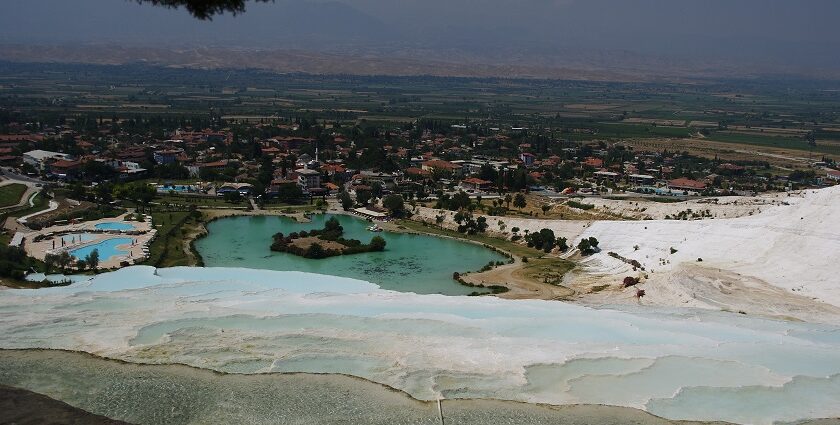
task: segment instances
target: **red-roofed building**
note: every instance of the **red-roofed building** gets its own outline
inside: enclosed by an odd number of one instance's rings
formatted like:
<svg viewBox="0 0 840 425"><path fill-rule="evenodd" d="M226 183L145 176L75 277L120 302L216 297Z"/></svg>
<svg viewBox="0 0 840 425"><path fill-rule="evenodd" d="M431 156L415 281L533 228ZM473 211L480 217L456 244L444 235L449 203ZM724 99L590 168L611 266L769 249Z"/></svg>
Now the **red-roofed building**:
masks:
<svg viewBox="0 0 840 425"><path fill-rule="evenodd" d="M460 175L462 172L462 166L448 161L440 160L430 160L422 163L422 169L432 172L434 170L440 170L452 173L454 175Z"/></svg>
<svg viewBox="0 0 840 425"><path fill-rule="evenodd" d="M677 178L668 182L668 186L670 189L692 191L702 191L706 189L707 185L702 182L690 179L684 178Z"/></svg>
<svg viewBox="0 0 840 425"><path fill-rule="evenodd" d="M477 178L468 178L461 181L461 186L466 189L473 190L485 190L489 189L492 184L492 182L484 180Z"/></svg>
<svg viewBox="0 0 840 425"><path fill-rule="evenodd" d="M591 157L587 157L584 162L584 166L585 165L598 169L603 168L604 163L602 159L598 158Z"/></svg>

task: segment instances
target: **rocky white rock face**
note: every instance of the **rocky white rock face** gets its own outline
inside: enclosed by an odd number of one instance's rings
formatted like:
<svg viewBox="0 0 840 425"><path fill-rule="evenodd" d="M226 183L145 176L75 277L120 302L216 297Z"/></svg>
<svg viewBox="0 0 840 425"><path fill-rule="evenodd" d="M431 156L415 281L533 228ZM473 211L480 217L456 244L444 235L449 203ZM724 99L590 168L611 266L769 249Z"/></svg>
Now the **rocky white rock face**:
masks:
<svg viewBox="0 0 840 425"><path fill-rule="evenodd" d="M42 347L84 351L134 362L182 363L198 367L237 373L292 372L333 372L354 375L396 387L422 399L470 397L494 398L558 404L595 403L641 408L666 417L768 424L774 421L840 415L840 385L840 330L837 326L761 319L735 314L700 310L633 307L598 309L552 301L504 300L491 297L454 297L391 292L362 281L305 273L216 268L173 268L131 267L61 288L0 291L0 348Z"/></svg>

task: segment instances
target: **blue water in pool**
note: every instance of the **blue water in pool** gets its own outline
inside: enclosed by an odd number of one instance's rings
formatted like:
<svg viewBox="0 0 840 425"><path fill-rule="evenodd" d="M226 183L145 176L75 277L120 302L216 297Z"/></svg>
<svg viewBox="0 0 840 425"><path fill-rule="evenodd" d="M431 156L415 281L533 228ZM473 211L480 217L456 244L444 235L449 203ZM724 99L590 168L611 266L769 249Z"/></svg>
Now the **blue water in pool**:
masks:
<svg viewBox="0 0 840 425"><path fill-rule="evenodd" d="M132 224L123 222L107 222L105 223L100 223L95 225L95 228L101 230L118 230L122 231L133 230L136 228Z"/></svg>
<svg viewBox="0 0 840 425"><path fill-rule="evenodd" d="M188 185L164 185L162 186L158 186L158 192L163 193L167 193L171 191L178 192L195 192L196 190L194 186Z"/></svg>
<svg viewBox="0 0 840 425"><path fill-rule="evenodd" d="M130 244L132 242L132 238L112 238L74 250L70 251L70 254L77 259L83 259L94 250L98 250L100 261L105 261L114 256L122 255L126 255L128 251L116 248L117 246Z"/></svg>

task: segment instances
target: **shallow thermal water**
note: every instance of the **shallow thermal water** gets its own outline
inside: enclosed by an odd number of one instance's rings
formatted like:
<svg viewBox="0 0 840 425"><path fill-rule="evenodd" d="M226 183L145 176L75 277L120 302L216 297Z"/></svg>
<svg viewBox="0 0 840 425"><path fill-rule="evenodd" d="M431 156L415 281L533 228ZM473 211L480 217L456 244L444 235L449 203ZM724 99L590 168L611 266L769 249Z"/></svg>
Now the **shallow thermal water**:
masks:
<svg viewBox="0 0 840 425"><path fill-rule="evenodd" d="M77 350L140 363L181 363L207 369L248 374L271 372L334 372L358 376L406 391L418 399L488 398L557 404L597 403L638 408L672 419L724 420L763 424L807 418L840 416L840 327L768 320L708 311L595 309L558 302L413 294L383 290L370 283L332 276L243 269L130 267L66 287L33 290L0 291L0 348L53 348Z"/></svg>
<svg viewBox="0 0 840 425"><path fill-rule="evenodd" d="M370 223L354 217L339 215L335 216L342 224L347 239L357 239L367 244L372 237L379 235L387 241L386 251L335 257L317 260L308 259L290 254L270 251L272 236L279 232L287 233L323 227L325 221L334 215L317 215L312 217L312 223L299 223L287 217L236 217L217 220L208 225L208 236L196 242L196 248L207 266L238 267L273 270L291 270L347 277L373 282L387 289L425 294L437 293L449 295L466 295L478 289L460 285L452 279L453 272L477 271L491 261L508 261L505 257L489 249L472 244L432 236L401 234L389 232L374 233L366 230Z"/></svg>

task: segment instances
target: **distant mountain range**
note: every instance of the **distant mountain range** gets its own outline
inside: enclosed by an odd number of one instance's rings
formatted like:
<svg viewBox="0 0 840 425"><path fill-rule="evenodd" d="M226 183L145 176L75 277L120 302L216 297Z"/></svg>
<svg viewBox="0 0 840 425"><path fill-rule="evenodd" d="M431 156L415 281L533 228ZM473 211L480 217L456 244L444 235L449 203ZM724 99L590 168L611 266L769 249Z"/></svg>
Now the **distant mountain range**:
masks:
<svg viewBox="0 0 840 425"><path fill-rule="evenodd" d="M5 0L0 19L0 60L121 64L141 61L165 66L211 68L255 68L284 72L410 75L522 77L610 80L635 80L768 77L840 79L840 58L832 52L840 50L840 33L830 15L840 11L840 3L824 0L783 1L779 0L681 0L677 2L666 0L521 0L277 0L267 3L249 3L245 14L215 17L212 21L197 21L184 12L140 5L132 1L100 0L29 0L25 2Z"/></svg>

